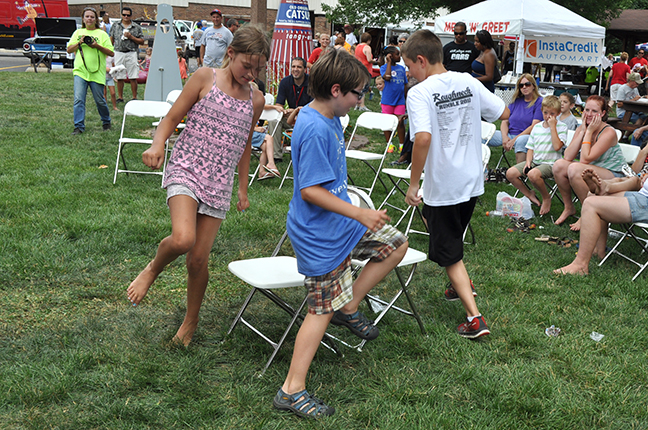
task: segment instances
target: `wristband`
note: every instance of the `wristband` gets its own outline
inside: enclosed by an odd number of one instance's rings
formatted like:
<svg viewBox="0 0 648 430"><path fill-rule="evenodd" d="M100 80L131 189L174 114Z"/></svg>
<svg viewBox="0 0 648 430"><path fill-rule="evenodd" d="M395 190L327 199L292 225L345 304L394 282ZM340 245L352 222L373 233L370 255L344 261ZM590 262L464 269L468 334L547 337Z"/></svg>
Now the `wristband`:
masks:
<svg viewBox="0 0 648 430"><path fill-rule="evenodd" d="M583 141L582 144L583 145L587 144L590 145L591 145L591 142L587 141Z"/></svg>

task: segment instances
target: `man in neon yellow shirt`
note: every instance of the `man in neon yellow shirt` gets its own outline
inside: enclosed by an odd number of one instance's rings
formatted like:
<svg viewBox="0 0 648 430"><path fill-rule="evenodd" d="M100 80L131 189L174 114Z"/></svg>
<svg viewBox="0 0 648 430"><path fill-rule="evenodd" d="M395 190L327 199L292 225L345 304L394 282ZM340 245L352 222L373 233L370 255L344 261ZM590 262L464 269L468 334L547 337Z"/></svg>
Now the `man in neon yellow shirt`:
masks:
<svg viewBox="0 0 648 430"><path fill-rule="evenodd" d="M103 131L111 130L111 122L110 113L104 95L106 64L106 57L114 55L112 43L106 32L100 29L98 15L94 8L88 7L83 10L82 19L82 28L75 31L68 42L67 53L75 53L74 67L73 71L74 79L74 127L73 135L79 135L85 131L85 103L88 87L90 88L103 124Z"/></svg>

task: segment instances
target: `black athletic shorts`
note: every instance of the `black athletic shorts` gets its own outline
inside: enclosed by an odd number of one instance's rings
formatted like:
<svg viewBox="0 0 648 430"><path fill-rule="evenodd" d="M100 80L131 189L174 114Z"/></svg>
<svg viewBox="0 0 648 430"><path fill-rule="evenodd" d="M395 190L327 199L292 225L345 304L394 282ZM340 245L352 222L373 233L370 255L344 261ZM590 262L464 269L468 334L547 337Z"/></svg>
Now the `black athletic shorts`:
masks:
<svg viewBox="0 0 648 430"><path fill-rule="evenodd" d="M462 260L463 258L463 237L475 207L477 197L473 197L468 201L454 205L433 207L424 204L423 215L427 221L429 233L429 253L428 258L437 263L442 267L448 267Z"/></svg>

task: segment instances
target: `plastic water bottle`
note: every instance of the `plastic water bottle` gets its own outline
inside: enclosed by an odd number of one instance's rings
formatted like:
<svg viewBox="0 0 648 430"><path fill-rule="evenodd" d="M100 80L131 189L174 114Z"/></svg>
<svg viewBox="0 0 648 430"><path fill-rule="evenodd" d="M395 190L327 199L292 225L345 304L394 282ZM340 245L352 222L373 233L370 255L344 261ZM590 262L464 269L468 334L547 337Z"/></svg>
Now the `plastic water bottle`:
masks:
<svg viewBox="0 0 648 430"><path fill-rule="evenodd" d="M486 214L487 216L494 217L503 217L503 212L501 211L496 210L492 211L487 211Z"/></svg>

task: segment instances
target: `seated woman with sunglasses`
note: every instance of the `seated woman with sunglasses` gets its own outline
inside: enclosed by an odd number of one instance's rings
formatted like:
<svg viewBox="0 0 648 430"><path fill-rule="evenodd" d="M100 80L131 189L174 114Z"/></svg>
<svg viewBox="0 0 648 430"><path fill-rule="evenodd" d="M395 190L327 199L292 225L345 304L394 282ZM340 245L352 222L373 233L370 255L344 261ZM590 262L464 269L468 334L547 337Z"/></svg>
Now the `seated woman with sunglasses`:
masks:
<svg viewBox="0 0 648 430"><path fill-rule="evenodd" d="M514 101L508 107L510 111L510 118L501 122L500 130L496 131L491 140L489 141L488 146L494 147L503 146L504 150L508 151L515 148L516 164L526 160L526 144L532 129L535 125L543 120L542 111L542 98L539 93L534 78L529 74L525 73L518 80L514 94Z"/></svg>
<svg viewBox="0 0 648 430"><path fill-rule="evenodd" d="M587 98L583 114L583 122L577 129L572 140L565 151L563 159L556 161L553 167L553 173L565 206L563 212L555 222L556 225L560 225L576 212L571 193L572 189L583 205L588 196L589 188L582 175L584 170L589 169L595 172L601 180L611 179L617 177L626 177L622 170L626 162L621 149L618 144L616 131L606 123L608 111L608 104L602 96L593 95ZM571 224L570 228L574 231L579 231L581 227L580 219L575 223Z"/></svg>

